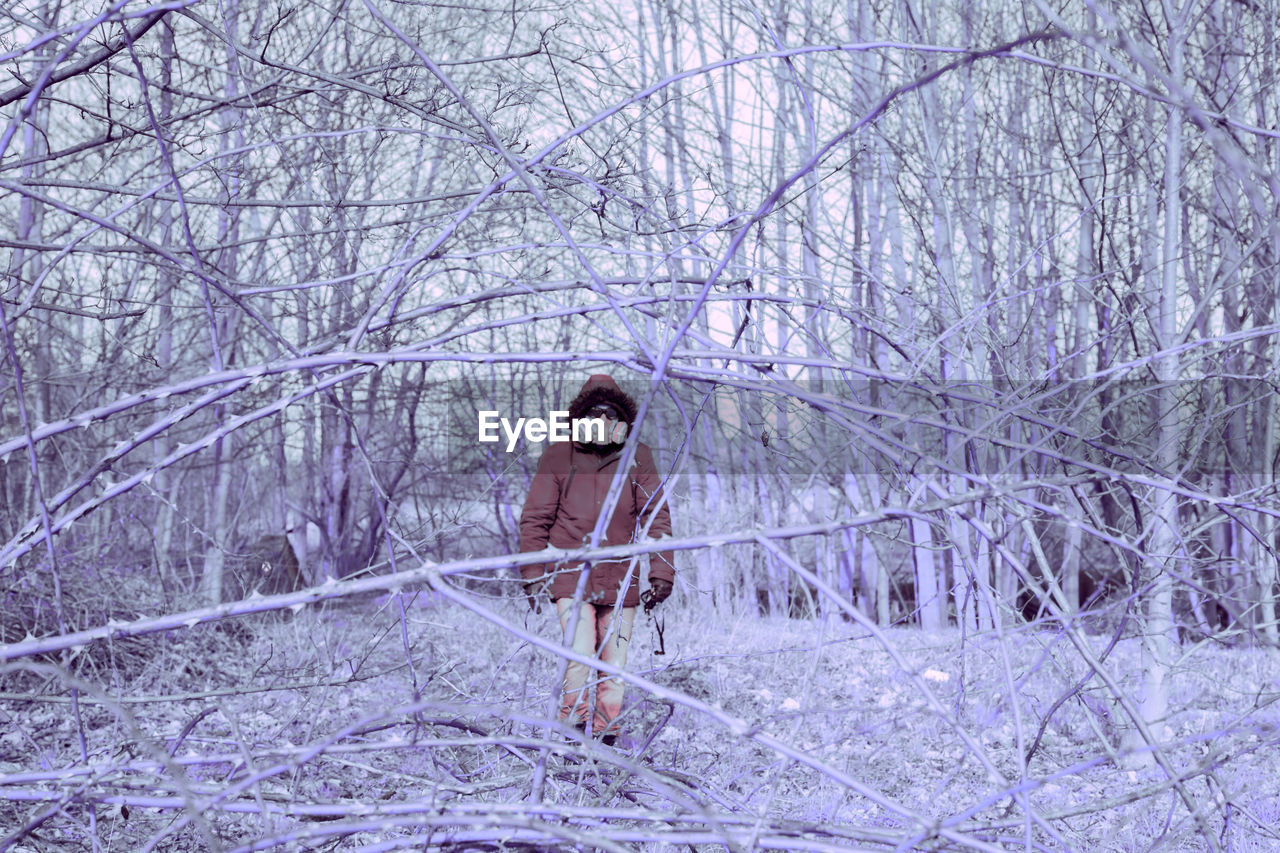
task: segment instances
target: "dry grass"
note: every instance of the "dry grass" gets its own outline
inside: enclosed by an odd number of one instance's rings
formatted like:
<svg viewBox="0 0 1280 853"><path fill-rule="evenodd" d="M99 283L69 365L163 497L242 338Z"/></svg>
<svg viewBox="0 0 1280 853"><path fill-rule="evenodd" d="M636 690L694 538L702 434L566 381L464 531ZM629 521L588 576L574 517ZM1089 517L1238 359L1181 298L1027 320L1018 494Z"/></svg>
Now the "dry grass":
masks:
<svg viewBox="0 0 1280 853"><path fill-rule="evenodd" d="M1022 760L1051 706L1089 670L1063 637L1045 631L979 637L890 629L880 639L848 621L765 620L670 608L666 614L666 656L655 656L650 623L638 620L629 669L679 697L674 702L631 688L623 749L581 744L545 721L556 668L553 656L453 605L421 597L399 600L348 602L288 619L260 620L246 630L205 626L131 651L130 667L96 666L74 683L49 666L11 670L5 675L0 744L0 820L13 850L502 849L903 849L1204 850L1275 850L1280 788L1272 767L1280 723L1280 668L1275 650L1199 646L1179 664L1172 687L1173 712L1159 732L1161 754L1180 777L1180 793L1164 771L1120 750L1125 720L1096 679L1056 709L1029 764ZM1125 690L1137 691L1139 643L1125 639L1106 662ZM551 623L498 600L495 611L547 637Z"/></svg>

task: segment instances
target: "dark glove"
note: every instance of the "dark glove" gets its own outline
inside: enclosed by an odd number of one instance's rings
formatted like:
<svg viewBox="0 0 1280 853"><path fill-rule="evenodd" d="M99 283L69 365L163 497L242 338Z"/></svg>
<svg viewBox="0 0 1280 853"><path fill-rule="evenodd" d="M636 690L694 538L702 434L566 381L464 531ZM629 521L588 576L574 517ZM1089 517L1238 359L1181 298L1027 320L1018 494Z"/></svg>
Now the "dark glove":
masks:
<svg viewBox="0 0 1280 853"><path fill-rule="evenodd" d="M668 598L672 594L673 586L671 581L655 578L650 578L650 588L642 597L645 611L649 612Z"/></svg>
<svg viewBox="0 0 1280 853"><path fill-rule="evenodd" d="M530 608L535 614L540 614L541 610L541 601L539 595L544 586L542 581L534 580L536 581L527 581L523 583L526 598Z"/></svg>

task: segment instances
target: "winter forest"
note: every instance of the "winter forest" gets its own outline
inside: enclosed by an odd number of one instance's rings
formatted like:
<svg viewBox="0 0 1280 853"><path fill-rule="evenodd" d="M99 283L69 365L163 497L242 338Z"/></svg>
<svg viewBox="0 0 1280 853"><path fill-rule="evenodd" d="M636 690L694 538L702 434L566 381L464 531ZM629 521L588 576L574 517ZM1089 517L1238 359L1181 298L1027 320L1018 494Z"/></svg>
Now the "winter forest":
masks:
<svg viewBox="0 0 1280 853"><path fill-rule="evenodd" d="M0 851L1149 851L1280 850L1280 616L1277 611L1280 498L1280 4L1275 0L772 0L461 0L15 0L0 13ZM521 587L520 514L547 441L516 424L563 410L590 374L609 374L639 406L633 437L653 449L674 534L616 547L588 538L574 559L627 558L642 579L651 552L675 551L675 593L633 627L626 687L618 744L574 735L555 714L570 652L552 609L532 612ZM510 423L482 442L484 411Z"/></svg>

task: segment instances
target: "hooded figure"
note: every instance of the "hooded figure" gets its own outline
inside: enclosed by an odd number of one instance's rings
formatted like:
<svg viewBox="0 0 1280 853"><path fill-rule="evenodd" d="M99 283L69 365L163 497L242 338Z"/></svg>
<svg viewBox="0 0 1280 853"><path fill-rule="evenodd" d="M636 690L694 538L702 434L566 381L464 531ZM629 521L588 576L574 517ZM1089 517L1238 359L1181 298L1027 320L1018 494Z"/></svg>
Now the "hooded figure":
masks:
<svg viewBox="0 0 1280 853"><path fill-rule="evenodd" d="M591 375L569 406L570 423L585 418L603 420L606 430L594 432L589 442L572 441L551 443L543 451L523 509L520 525L520 552L535 552L549 546L573 550L588 544L617 471L623 448L631 433L637 411L636 403L606 374ZM619 668L624 666L639 593L640 558L596 562L589 565L577 611L572 647L582 656L595 656ZM651 448L638 442L631 470L625 475L616 508L604 531L601 546L630 544L644 537L671 536L671 522ZM593 732L612 745L618 732L616 719L621 709L623 682L608 676L598 682L593 714L589 697L593 674L587 665L570 662L566 673L560 716L583 729L591 716ZM540 611L536 594L545 590L556 604L563 632L574 622L574 602L584 565L580 562L530 564L521 568L531 609ZM670 595L674 576L673 554L668 551L651 554L649 568L650 604L659 603Z"/></svg>

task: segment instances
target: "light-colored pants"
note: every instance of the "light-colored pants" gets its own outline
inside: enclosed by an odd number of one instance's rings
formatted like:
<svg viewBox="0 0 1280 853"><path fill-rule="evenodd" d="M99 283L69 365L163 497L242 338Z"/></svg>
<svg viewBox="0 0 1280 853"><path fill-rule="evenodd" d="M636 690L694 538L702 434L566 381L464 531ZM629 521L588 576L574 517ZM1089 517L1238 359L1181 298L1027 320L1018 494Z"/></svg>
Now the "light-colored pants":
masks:
<svg viewBox="0 0 1280 853"><path fill-rule="evenodd" d="M565 675L560 717L571 724L584 725L592 707L591 698L593 682L595 695L592 731L597 735L618 733L615 721L621 711L624 684L621 679L596 672L586 664L569 661ZM578 619L572 645L574 651L585 657L594 657L619 669L625 668L636 607L619 608L580 602ZM556 599L563 638L575 609L573 599Z"/></svg>

